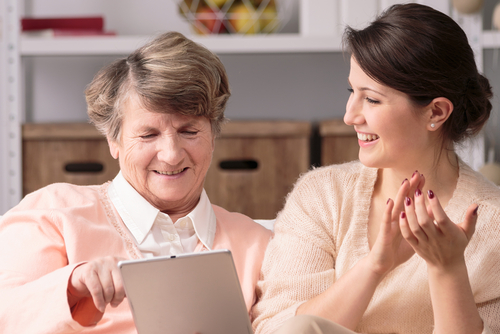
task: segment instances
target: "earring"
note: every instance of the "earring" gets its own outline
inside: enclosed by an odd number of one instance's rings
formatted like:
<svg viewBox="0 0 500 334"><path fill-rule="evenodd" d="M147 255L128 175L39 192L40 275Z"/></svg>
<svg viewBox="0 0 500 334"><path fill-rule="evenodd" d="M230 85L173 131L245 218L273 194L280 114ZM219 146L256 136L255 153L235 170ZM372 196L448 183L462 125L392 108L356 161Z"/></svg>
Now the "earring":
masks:
<svg viewBox="0 0 500 334"><path fill-rule="evenodd" d="M431 128L435 128L435 124L433 123L430 124Z"/></svg>

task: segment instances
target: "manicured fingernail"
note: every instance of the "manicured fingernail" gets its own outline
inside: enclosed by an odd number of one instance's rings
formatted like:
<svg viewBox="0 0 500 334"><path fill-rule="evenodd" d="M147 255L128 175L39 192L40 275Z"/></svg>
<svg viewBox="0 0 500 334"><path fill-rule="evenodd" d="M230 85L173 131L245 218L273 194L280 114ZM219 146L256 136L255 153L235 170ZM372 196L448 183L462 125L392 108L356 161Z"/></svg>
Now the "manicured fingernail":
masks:
<svg viewBox="0 0 500 334"><path fill-rule="evenodd" d="M389 204L390 200L390 199L389 197L386 203L386 205Z"/></svg>
<svg viewBox="0 0 500 334"><path fill-rule="evenodd" d="M417 197L421 195L422 194L421 190L417 188L415 192L415 196Z"/></svg>
<svg viewBox="0 0 500 334"><path fill-rule="evenodd" d="M402 211L401 214L401 218L404 219L406 218L406 215L404 211Z"/></svg>
<svg viewBox="0 0 500 334"><path fill-rule="evenodd" d="M418 170L417 170L412 174L412 179L417 173L418 175Z"/></svg>
<svg viewBox="0 0 500 334"><path fill-rule="evenodd" d="M411 204L411 200L408 196L407 198L406 196L405 201L406 206L410 206Z"/></svg>
<svg viewBox="0 0 500 334"><path fill-rule="evenodd" d="M407 179L405 178L402 183L403 184L409 179Z"/></svg>
<svg viewBox="0 0 500 334"><path fill-rule="evenodd" d="M479 207L478 205L474 210L473 213L474 215L478 215L477 214Z"/></svg>
<svg viewBox="0 0 500 334"><path fill-rule="evenodd" d="M428 195L429 199L433 199L434 198L434 194L432 190L428 190Z"/></svg>

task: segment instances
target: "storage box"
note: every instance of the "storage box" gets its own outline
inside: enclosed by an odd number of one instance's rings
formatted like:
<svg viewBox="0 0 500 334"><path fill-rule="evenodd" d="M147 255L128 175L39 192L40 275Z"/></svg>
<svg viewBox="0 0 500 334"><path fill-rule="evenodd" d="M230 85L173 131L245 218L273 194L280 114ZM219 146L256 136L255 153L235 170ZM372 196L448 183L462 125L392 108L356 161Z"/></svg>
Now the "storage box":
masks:
<svg viewBox="0 0 500 334"><path fill-rule="evenodd" d="M207 174L205 182L205 188L211 202L231 211L243 213L254 219L270 219L275 218L278 211L282 209L286 196L301 173L306 172L310 166L310 144L311 126L309 122L269 121L231 121L223 126L221 135L216 141L212 164Z"/></svg>
<svg viewBox="0 0 500 334"><path fill-rule="evenodd" d="M321 164L324 165L337 164L347 162L358 159L359 147L357 135L353 127L345 124L342 119L333 119L331 120L324 120L319 123L319 131L321 139Z"/></svg>
<svg viewBox="0 0 500 334"><path fill-rule="evenodd" d="M110 154L107 142L103 135L98 132L93 125L84 123L73 123L69 124L23 124L23 194L25 195L46 185L57 182L66 182L79 185L88 185L101 184L114 178L119 170L119 164Z"/></svg>

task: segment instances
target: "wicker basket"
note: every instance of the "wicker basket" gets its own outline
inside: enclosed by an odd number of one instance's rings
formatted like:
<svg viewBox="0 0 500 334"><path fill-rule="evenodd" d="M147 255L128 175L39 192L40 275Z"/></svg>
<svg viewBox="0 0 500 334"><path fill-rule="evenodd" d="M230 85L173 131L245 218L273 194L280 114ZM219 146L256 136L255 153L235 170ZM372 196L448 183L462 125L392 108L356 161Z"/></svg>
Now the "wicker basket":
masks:
<svg viewBox="0 0 500 334"><path fill-rule="evenodd" d="M215 34L265 34L278 32L290 18L291 14L291 2L288 0L182 0L177 1L180 14L189 22L195 33L204 35Z"/></svg>

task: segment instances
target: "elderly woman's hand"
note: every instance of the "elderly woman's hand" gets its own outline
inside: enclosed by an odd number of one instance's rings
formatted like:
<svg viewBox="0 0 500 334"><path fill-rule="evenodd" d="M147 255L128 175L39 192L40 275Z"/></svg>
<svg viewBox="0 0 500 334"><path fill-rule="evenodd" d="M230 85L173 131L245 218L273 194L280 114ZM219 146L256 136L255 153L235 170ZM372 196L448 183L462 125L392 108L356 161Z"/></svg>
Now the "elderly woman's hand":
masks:
<svg viewBox="0 0 500 334"><path fill-rule="evenodd" d="M116 257L108 256L81 265L75 268L70 278L68 285L68 302L71 309L74 306L83 298L91 297L95 307L99 312L104 313L107 303L114 307L118 306L124 300L125 293L121 275L117 266L118 262L125 259Z"/></svg>
<svg viewBox="0 0 500 334"><path fill-rule="evenodd" d="M456 224L450 220L444 211L436 195L431 191L428 192L428 198L429 204L426 208L425 197L418 188L415 194L414 200L407 197L404 211L401 215L400 222L400 226L403 236L413 248L419 256L425 260L429 266L442 269L459 264L461 266L464 262L464 255L465 249L475 230L475 226L477 219L477 204L471 204L466 211L464 222Z"/></svg>

